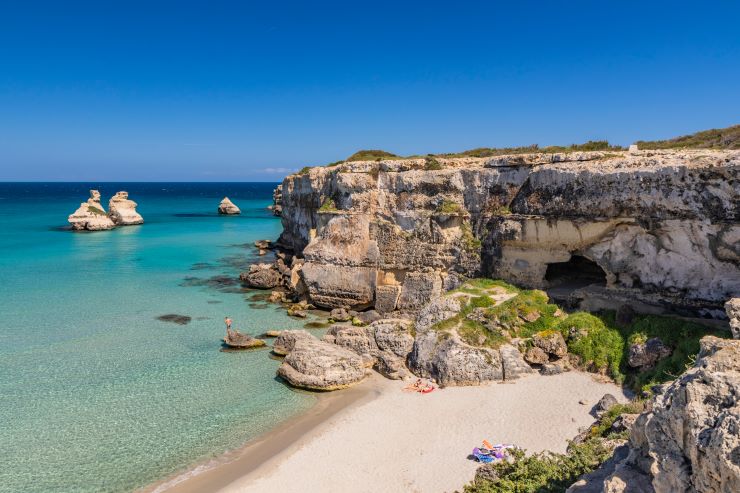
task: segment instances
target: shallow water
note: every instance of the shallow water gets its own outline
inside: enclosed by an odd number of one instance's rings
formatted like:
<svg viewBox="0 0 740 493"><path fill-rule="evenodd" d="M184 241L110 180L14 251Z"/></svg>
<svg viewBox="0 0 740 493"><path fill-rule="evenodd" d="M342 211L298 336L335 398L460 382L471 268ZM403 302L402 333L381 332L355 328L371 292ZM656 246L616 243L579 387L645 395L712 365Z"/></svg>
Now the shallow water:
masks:
<svg viewBox="0 0 740 493"><path fill-rule="evenodd" d="M257 258L253 240L278 237L281 222L265 209L271 202L272 184L0 184L0 465L0 492L132 491L237 446L314 403L312 396L291 391L274 379L278 362L268 357L268 351L220 352L224 316L231 315L237 327L255 335L272 328L302 327L305 321L292 320L273 305L265 306L233 281L241 268ZM117 190L127 190L147 223L106 232L76 233L64 229L66 219L87 197L89 188L99 188L105 202ZM222 196L227 195L242 209L242 216L220 217L214 212ZM192 317L185 326L156 319L168 313Z"/></svg>

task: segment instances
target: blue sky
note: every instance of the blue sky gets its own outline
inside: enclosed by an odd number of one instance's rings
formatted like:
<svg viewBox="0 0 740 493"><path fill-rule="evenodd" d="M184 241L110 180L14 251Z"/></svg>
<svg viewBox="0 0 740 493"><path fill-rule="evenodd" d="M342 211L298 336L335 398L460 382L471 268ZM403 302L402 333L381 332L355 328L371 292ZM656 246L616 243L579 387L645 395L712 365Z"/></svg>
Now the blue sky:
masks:
<svg viewBox="0 0 740 493"><path fill-rule="evenodd" d="M236 2L33 2L0 2L0 180L277 181L292 169L339 160L362 148L381 148L400 154L458 151L483 146L570 144L596 138L624 145L639 139L666 138L703 129L740 123L740 2L521 1L453 2L448 1Z"/></svg>

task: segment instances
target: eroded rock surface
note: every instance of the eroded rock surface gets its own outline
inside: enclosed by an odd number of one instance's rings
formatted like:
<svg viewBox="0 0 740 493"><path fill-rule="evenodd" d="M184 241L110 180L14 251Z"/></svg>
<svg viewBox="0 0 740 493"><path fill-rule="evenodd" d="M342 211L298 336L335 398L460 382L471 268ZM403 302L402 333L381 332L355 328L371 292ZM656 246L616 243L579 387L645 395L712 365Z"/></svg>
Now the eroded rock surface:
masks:
<svg viewBox="0 0 740 493"><path fill-rule="evenodd" d="M725 307L726 312L729 319L729 323L732 334L734 339L740 339L740 297L736 297L731 299L726 302Z"/></svg>
<svg viewBox="0 0 740 493"><path fill-rule="evenodd" d="M112 221L117 225L135 225L142 224L144 221L141 215L136 211L137 203L128 198L128 192L124 191L119 191L109 200L109 214Z"/></svg>
<svg viewBox="0 0 740 493"><path fill-rule="evenodd" d="M328 391L346 388L361 381L366 375L366 369L361 357L352 351L330 343L308 338L304 338L297 341L283 361L277 372L279 376L286 380L290 385L306 389Z"/></svg>
<svg viewBox="0 0 740 493"><path fill-rule="evenodd" d="M222 215L239 215L241 212L239 208L227 197L224 197L220 203L218 207L218 213Z"/></svg>
<svg viewBox="0 0 740 493"><path fill-rule="evenodd" d="M68 221L74 230L80 231L84 230L91 231L109 230L114 228L115 224L106 213L101 204L99 191L95 190L90 190L90 198L85 202L80 204L80 207L72 214L68 217Z"/></svg>
<svg viewBox="0 0 740 493"><path fill-rule="evenodd" d="M632 303L638 311L672 308L717 317L726 299L740 292L740 228L737 221L740 151L703 150L585 152L499 156L488 158L437 158L432 170L425 159L348 162L329 167L317 167L285 178L279 192L283 228L279 243L306 259L297 271L311 303L323 308L376 309L385 316L401 313L415 313L457 282L458 275L498 277L524 287L547 288L574 280L587 286L572 298L585 309L613 308Z"/></svg>
<svg viewBox="0 0 740 493"><path fill-rule="evenodd" d="M609 462L595 473L587 476L568 490L572 492L600 492L715 493L740 491L740 341L706 336L701 341L701 349L695 366L683 373L677 380L663 387L663 391L653 399L647 411L624 428L631 428L628 455Z"/></svg>
<svg viewBox="0 0 740 493"><path fill-rule="evenodd" d="M240 274L240 280L249 287L260 289L272 289L282 284L282 276L274 264L264 263L250 265L249 271Z"/></svg>

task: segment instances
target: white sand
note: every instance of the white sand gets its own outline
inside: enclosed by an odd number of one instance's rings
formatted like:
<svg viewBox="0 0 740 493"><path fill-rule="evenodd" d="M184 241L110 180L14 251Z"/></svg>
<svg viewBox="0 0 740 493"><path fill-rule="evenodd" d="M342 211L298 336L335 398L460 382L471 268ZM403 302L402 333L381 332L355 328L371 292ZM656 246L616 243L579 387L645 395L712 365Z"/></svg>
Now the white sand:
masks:
<svg viewBox="0 0 740 493"><path fill-rule="evenodd" d="M555 376L530 376L511 383L477 387L446 388L424 395L401 392L405 383L375 378L365 385L375 386L381 391L375 399L348 408L330 418L283 453L221 490L227 492L416 492L431 493L456 491L473 478L477 463L467 457L482 440L515 444L531 452L545 450L563 452L571 439L594 419L589 413L593 405L606 393L611 393L621 400L625 398L618 386L596 382L589 374L570 372ZM583 399L588 405L578 404Z"/></svg>

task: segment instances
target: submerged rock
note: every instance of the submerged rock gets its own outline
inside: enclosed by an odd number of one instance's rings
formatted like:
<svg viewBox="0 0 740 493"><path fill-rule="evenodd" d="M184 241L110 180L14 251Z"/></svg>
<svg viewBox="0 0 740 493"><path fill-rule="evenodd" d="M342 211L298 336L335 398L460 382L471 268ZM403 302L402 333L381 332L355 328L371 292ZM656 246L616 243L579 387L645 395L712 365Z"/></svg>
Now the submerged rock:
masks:
<svg viewBox="0 0 740 493"><path fill-rule="evenodd" d="M177 314L168 314L162 315L156 318L161 321L174 323L180 325L186 325L192 320L190 316L181 315Z"/></svg>
<svg viewBox="0 0 740 493"><path fill-rule="evenodd" d="M228 347L239 349L249 349L263 347L266 345L265 341L251 336L247 334L243 334L235 329L227 329L227 333L223 341Z"/></svg>
<svg viewBox="0 0 740 493"><path fill-rule="evenodd" d="M287 355L276 373L292 386L312 390L330 391L346 388L361 381L366 375L366 370L361 357L352 351L327 342L306 338L296 342L295 346Z"/></svg>
<svg viewBox="0 0 740 493"><path fill-rule="evenodd" d="M141 215L136 211L137 203L128 199L128 192L124 191L119 191L109 200L109 214L112 221L117 225L135 225L142 224L144 221Z"/></svg>
<svg viewBox="0 0 740 493"><path fill-rule="evenodd" d="M68 217L68 221L74 230L80 231L84 230L91 231L109 230L115 228L115 223L108 217L101 204L99 191L95 190L90 190L90 197L87 202L81 203L79 208L72 214Z"/></svg>
<svg viewBox="0 0 740 493"><path fill-rule="evenodd" d="M228 197L224 197L224 199L220 203L218 209L218 213L222 215L236 215L240 214L240 210Z"/></svg>

